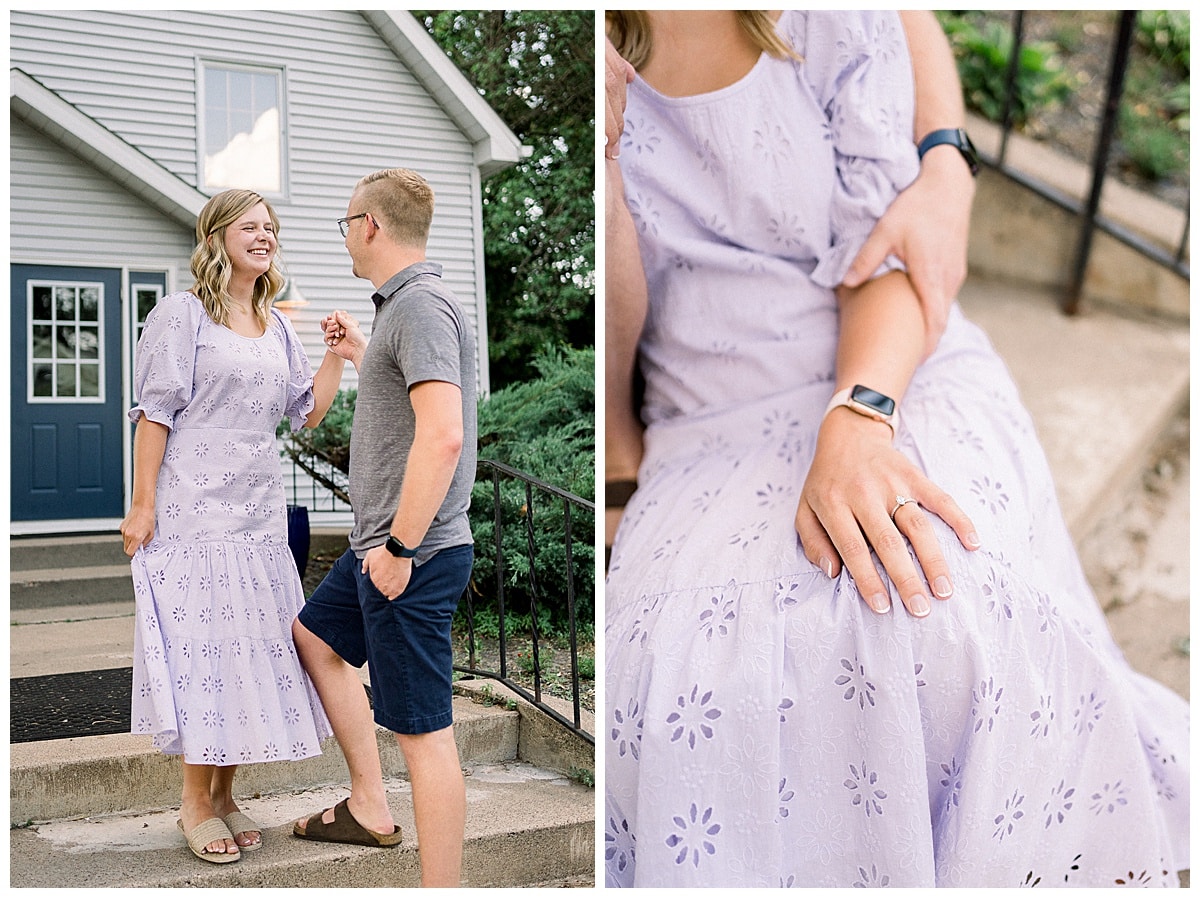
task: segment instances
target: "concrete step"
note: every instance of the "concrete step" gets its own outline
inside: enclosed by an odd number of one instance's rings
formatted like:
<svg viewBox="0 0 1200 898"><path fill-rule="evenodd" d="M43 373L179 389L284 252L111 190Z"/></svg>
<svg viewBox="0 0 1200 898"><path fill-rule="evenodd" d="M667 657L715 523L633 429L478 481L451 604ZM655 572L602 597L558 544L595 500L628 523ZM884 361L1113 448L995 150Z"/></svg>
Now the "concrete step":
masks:
<svg viewBox="0 0 1200 898"><path fill-rule="evenodd" d="M32 821L49 821L93 815L169 808L178 802L181 779L179 761L154 749L148 737L125 734L14 744L10 747L10 823L16 827ZM454 697L455 735L463 765L493 764L517 759L521 717L517 710L479 704L463 696ZM349 782L347 768L335 739L325 741L322 755L293 763L242 765L238 775L239 794L269 793ZM404 761L393 737L381 728L376 734L384 770L405 773Z"/></svg>
<svg viewBox="0 0 1200 898"><path fill-rule="evenodd" d="M14 887L126 888L131 887L410 887L419 885L419 864L409 785L401 779L387 780L392 813L407 837L401 846L388 850L307 842L291 836L292 821L337 803L347 794L344 788L295 789L262 795L243 802L243 809L264 826L264 846L233 864L217 865L200 861L190 853L177 826L177 810L96 817L27 826L10 831L10 885ZM470 887L523 886L548 883L575 884L589 880L594 870L594 791L554 773L511 760L505 763L473 765L467 775L467 817L462 884Z"/></svg>
<svg viewBox="0 0 1200 898"><path fill-rule="evenodd" d="M1188 325L1118 313L1102 304L1089 305L1079 316L1067 317L1059 313L1054 292L969 278L959 298L966 315L982 327L1010 369L1048 457L1065 517L1077 544L1116 494L1120 494L1143 471L1152 445L1188 403L1190 380L1190 347Z"/></svg>

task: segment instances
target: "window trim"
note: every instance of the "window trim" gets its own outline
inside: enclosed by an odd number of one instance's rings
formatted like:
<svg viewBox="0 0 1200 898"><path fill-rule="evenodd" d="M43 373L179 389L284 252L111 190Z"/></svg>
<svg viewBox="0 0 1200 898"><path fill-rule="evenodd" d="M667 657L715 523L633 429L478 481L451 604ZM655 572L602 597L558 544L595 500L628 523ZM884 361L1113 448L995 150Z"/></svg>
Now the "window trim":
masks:
<svg viewBox="0 0 1200 898"><path fill-rule="evenodd" d="M222 186L213 186L206 183L204 173L204 165L207 136L205 119L206 87L205 74L209 68L238 71L275 76L279 99L280 177L280 189L276 191L258 190L263 196L272 200L287 203L290 195L288 106L287 95L288 74L286 65L257 65L211 57L196 56L195 61L196 109L196 184L199 191L209 196L229 188Z"/></svg>
<svg viewBox="0 0 1200 898"><path fill-rule="evenodd" d="M105 304L107 299L103 281L81 281L65 279L49 279L41 278L26 281L26 367L26 403L39 405L90 404L102 405L106 402L107 386L106 370L107 362L107 348L105 340ZM35 359L33 336L34 321L33 310L33 292L36 287L70 287L74 289L96 288L98 293L97 318L97 331L98 343L96 364L98 375L98 394L94 396L35 396L34 364L57 364L52 355L50 359ZM74 361L76 373L76 389L78 393L80 380L78 376L81 366L77 348ZM51 328L58 319L54 316L51 320ZM79 325L78 311L74 324ZM88 359L88 366L93 367L92 362Z"/></svg>

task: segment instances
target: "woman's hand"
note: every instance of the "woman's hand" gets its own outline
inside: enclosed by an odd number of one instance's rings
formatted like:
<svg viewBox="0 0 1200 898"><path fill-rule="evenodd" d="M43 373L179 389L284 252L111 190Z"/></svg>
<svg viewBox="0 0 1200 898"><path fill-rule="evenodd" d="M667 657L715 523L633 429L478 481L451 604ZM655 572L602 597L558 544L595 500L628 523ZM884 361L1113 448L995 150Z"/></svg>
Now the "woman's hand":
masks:
<svg viewBox="0 0 1200 898"><path fill-rule="evenodd" d="M931 611L925 580L939 599L949 598L954 588L926 511L937 514L954 530L965 547L972 550L980 547L974 526L950 496L931 481L891 445L891 428L844 407L831 410L820 428L815 457L801 493L795 523L806 557L832 578L838 576L843 562L868 605L881 614L890 608L888 593L870 556L873 548L910 613L921 618ZM919 506L910 502L895 510L895 520L890 517L899 497L916 499ZM907 549L911 543L926 580L920 575Z"/></svg>
<svg viewBox="0 0 1200 898"><path fill-rule="evenodd" d="M605 64L605 156L609 159L616 159L619 154L619 145L624 126L624 112L626 104L626 87L635 78L635 70L617 51L606 35Z"/></svg>
<svg viewBox="0 0 1200 898"><path fill-rule="evenodd" d="M358 368L368 342L362 332L356 319L344 310L336 310L321 320L321 326L324 333L324 341L329 350L340 357L354 364Z"/></svg>
<svg viewBox="0 0 1200 898"><path fill-rule="evenodd" d="M123 538L123 550L127 556L132 557L138 548L150 542L153 538L155 527L155 513L153 507L132 506L119 528Z"/></svg>

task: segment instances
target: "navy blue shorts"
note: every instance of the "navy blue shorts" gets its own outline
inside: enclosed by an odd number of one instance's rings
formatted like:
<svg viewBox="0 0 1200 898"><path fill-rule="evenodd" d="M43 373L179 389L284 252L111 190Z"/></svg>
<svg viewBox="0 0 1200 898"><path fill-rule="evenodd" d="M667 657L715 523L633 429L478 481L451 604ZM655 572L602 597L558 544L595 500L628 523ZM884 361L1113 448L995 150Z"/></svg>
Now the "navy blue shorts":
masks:
<svg viewBox="0 0 1200 898"><path fill-rule="evenodd" d="M357 668L369 661L375 721L381 726L400 734L419 734L440 730L452 724L452 662L451 621L469 579L473 562L473 546L465 545L444 549L414 569L406 591L389 602L361 570L362 564L351 549L341 556L301 609L299 620L349 664Z"/></svg>

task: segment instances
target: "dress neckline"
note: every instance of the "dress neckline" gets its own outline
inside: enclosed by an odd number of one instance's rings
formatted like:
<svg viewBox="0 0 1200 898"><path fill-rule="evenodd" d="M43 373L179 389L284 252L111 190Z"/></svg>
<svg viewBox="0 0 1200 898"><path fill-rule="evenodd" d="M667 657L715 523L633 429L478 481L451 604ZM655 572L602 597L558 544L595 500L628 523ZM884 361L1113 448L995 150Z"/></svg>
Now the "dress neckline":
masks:
<svg viewBox="0 0 1200 898"><path fill-rule="evenodd" d="M748 72L730 84L718 89L695 94L676 96L665 94L648 83L640 74L635 72L635 77L631 85L661 104L678 106L695 105L717 101L739 93L754 83L774 58L765 52L761 52L755 63ZM775 24L778 30L793 10L783 10Z"/></svg>

